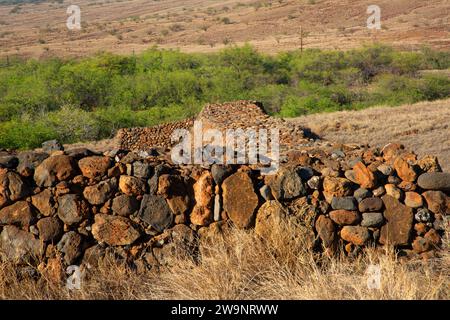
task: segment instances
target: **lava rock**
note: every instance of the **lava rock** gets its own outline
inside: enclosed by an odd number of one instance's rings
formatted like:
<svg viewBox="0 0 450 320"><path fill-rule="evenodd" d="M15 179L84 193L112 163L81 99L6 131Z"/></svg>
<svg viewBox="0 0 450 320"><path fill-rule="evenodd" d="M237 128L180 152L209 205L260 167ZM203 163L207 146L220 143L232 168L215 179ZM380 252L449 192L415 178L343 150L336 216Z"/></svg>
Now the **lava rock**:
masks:
<svg viewBox="0 0 450 320"><path fill-rule="evenodd" d="M173 220L173 216L172 212L163 196L145 194L143 197L138 215L142 221L148 224L154 229L159 232L161 232L172 224Z"/></svg>
<svg viewBox="0 0 450 320"><path fill-rule="evenodd" d="M334 197L331 203L331 207L335 210L357 210L358 205L356 199L353 197Z"/></svg>

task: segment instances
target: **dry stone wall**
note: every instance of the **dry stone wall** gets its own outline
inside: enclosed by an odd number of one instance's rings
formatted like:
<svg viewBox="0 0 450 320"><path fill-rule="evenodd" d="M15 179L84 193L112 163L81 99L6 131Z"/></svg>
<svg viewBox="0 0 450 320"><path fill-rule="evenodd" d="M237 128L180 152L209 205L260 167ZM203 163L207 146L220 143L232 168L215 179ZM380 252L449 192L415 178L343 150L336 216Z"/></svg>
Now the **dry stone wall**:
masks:
<svg viewBox="0 0 450 320"><path fill-rule="evenodd" d="M418 159L416 155L395 144L389 144L381 150L362 147L329 144L329 147L292 152L275 176L263 176L254 167L242 165L201 167L172 165L164 155L143 156L133 152L117 150L98 155L86 149L51 152L26 152L14 154L4 151L0 153L0 246L1 258L22 265L34 264L41 273L59 270L62 277L66 266L74 264L94 264L107 253L113 253L137 268L151 268L170 263L172 257L183 255L201 259L200 239L212 234L217 234L230 227L254 229L261 238L269 237L274 225L285 219L293 220L298 227L296 237L301 237L318 253L334 254L340 250L352 257L368 246L393 245L407 256L421 255L428 258L438 255L450 211L450 173L442 173L437 158L430 156Z"/></svg>
<svg viewBox="0 0 450 320"><path fill-rule="evenodd" d="M250 101L242 100L229 103L217 104L207 104L196 118L191 118L186 120L164 124L148 128L140 128L120 129L116 137L120 148L128 150L139 151L145 151L157 147L168 149L172 148L171 134L176 129L186 129L192 133L194 121L198 121L202 123L203 130L210 129L216 129L224 132L229 129L233 130L240 129L246 130L251 129L259 130L264 129L270 130L278 128L280 133L280 145L283 151L308 142L304 135L303 129L295 124L288 122L280 118L274 118L265 113L261 104L255 101Z"/></svg>
<svg viewBox="0 0 450 320"><path fill-rule="evenodd" d="M279 119L273 119L262 113L260 105L245 100L226 105L208 105L198 116L206 125L220 129L238 128L242 125L261 127L280 126L283 130L281 143L286 149L276 175L262 175L256 165L174 165L168 153L171 132L176 128L190 129L194 119L150 128L125 129L119 132L122 148L99 154L84 148L65 150L55 141L46 143L42 152L30 151L17 153L0 150L0 259L26 266L34 265L40 273L62 279L68 265L95 265L105 254L112 254L141 270L169 264L176 257L202 258L202 245L209 237L221 234L231 228L253 229L263 239L270 237L274 226L285 220L294 222L293 239L302 239L292 245L306 244L318 254L334 255L340 252L354 257L366 247L392 245L405 257L420 256L430 258L439 255L450 212L450 173L442 173L437 157L427 156L420 159L401 145L392 143L381 149L364 146L335 144L320 140L312 141L305 138L300 128L292 127Z"/></svg>

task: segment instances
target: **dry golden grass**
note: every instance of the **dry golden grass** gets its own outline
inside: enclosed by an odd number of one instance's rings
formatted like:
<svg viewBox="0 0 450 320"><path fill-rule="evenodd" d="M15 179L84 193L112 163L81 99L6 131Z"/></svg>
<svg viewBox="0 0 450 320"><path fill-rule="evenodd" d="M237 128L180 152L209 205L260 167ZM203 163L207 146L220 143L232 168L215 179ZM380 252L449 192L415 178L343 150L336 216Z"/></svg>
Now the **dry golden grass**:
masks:
<svg viewBox="0 0 450 320"><path fill-rule="evenodd" d="M450 99L431 102L422 102L412 105L405 105L397 107L378 107L370 108L359 111L347 111L309 115L290 120L309 128L321 137L330 141L341 143L348 143L369 144L373 146L382 146L390 142L398 142L413 150L420 156L428 154L437 156L444 171L450 171Z"/></svg>
<svg viewBox="0 0 450 320"><path fill-rule="evenodd" d="M319 0L313 1L301 0L226 0L222 1L210 0L171 0L159 1L137 0L103 1L78 0L76 4L81 8L82 31L70 31L65 27L67 3L47 2L23 5L20 10L14 10L14 6L0 6L0 56L15 55L30 57L67 56L86 56L101 50L129 54L133 51L139 52L155 45L165 48L178 48L187 52L209 52L216 51L231 43L242 44L248 41L261 51L272 53L300 48L300 26L308 35L302 43L308 48L345 49L360 47L363 43L382 42L409 49L426 45L439 49L448 49L450 45L448 30L448 13L450 6L447 0L378 0L376 4L381 7L382 29L377 31L367 29L366 21L369 16L366 12L368 6L374 4L372 0Z"/></svg>
<svg viewBox="0 0 450 320"><path fill-rule="evenodd" d="M60 285L55 285L44 279L40 281L18 279L12 266L7 264L0 265L0 299L231 299L420 299L450 299L449 287L450 257L448 250L448 235L444 245L444 250L441 258L425 261L415 259L401 262L391 250L378 251L370 250L354 260L345 257L317 259L311 251L307 250L301 240L292 240L292 228L285 224L273 228L271 239L263 243L252 231L232 230L224 240L216 239L213 246L207 246L208 252L199 263L179 259L174 262L172 266L139 274L126 268L121 264L108 259L100 263L99 267L89 272L89 276L83 281L81 290L70 291ZM381 269L381 289L368 289L366 270L370 264L380 265Z"/></svg>

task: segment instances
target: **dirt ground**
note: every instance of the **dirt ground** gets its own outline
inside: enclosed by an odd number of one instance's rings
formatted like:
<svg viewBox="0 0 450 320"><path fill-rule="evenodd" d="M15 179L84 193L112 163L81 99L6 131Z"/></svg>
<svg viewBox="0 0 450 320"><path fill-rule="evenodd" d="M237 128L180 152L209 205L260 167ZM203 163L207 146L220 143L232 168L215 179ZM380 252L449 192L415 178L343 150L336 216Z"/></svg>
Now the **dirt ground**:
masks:
<svg viewBox="0 0 450 320"><path fill-rule="evenodd" d="M172 0L158 1L136 0L100 0L96 1L80 0L75 3L81 8L81 31L69 31L66 26L68 1L63 3L48 2L18 6L0 6L0 57L20 57L83 56L100 51L128 54L141 51L154 46L162 48L176 48L188 52L213 52L231 44L250 43L263 52L273 53L299 48L302 39L304 48L350 49L367 43L382 42L406 49L411 49L426 45L434 48L448 50L450 46L449 18L450 14L450 2L446 0L379 0L375 3L381 8L381 30L371 30L367 28L368 6L374 3L370 0L266 0Z"/></svg>

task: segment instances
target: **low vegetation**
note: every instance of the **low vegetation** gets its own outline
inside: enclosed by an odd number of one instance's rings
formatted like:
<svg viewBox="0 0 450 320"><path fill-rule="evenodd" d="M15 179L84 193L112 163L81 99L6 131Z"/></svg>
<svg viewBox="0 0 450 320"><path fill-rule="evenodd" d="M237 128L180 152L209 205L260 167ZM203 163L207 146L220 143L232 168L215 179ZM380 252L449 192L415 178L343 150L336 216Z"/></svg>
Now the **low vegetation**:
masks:
<svg viewBox="0 0 450 320"><path fill-rule="evenodd" d="M203 104L209 102L221 102L239 99L262 100L269 114L290 117L327 111L353 110L381 104L394 105L446 98L450 96L450 81L447 75L438 72L426 73L419 71L433 69L448 69L450 65L450 53L425 49L414 52L401 52L386 46L378 45L344 52L309 49L302 52L298 51L287 52L272 56L259 53L251 45L241 47L229 47L218 53L210 54L188 54L177 51L151 49L139 55L123 56L101 53L89 58L67 60L57 59L18 61L4 60L0 69L0 147L13 148L30 148L38 146L42 141L57 137L64 142L95 140L112 136L118 128L125 127L153 125L160 122L188 117L198 112Z"/></svg>
<svg viewBox="0 0 450 320"><path fill-rule="evenodd" d="M43 277L37 280L32 278L33 273L30 269L27 277L12 265L7 263L0 264L0 299L227 299L234 300L257 299L324 299L330 300L349 299L397 299L402 300L449 299L449 277L448 251L442 251L443 257L426 261L421 259L403 260L389 248L382 252L369 249L359 256L352 259L343 255L336 258L319 258L307 249L301 237L292 240L293 229L288 223L280 223L273 231L267 242L262 242L253 231L248 231L235 229L224 239L219 238L204 246L205 255L198 263L186 258L173 259L170 266L139 272L128 267L122 262L110 258L99 261L99 265L87 270L80 290L68 290L63 283L55 282L51 277ZM381 272L380 286L368 288L369 266L378 266ZM443 246L448 248L448 238Z"/></svg>

